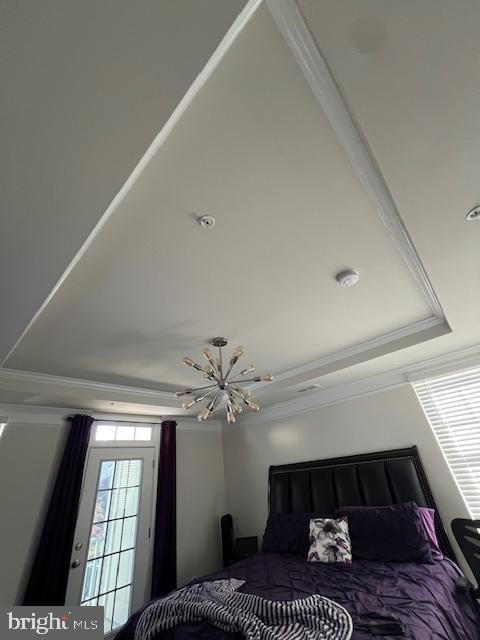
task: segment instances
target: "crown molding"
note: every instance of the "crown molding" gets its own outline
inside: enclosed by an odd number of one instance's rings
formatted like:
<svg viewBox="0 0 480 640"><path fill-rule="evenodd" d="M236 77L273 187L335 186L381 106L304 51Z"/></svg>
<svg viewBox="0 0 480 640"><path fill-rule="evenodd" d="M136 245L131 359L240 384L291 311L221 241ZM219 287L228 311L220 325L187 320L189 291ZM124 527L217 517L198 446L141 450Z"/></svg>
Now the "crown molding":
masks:
<svg viewBox="0 0 480 640"><path fill-rule="evenodd" d="M8 417L8 423L35 425L64 426L67 418L72 415L78 413L89 415L97 421L108 421L115 422L115 420L138 422L149 424L159 423L166 418L173 419L177 422L177 429L181 431L214 432L220 433L221 429L221 420L215 420L199 423L196 417L181 415L143 415L116 413L106 413L88 410L68 408L60 408L30 405L29 406L7 403L0 403L0 415Z"/></svg>
<svg viewBox="0 0 480 640"><path fill-rule="evenodd" d="M443 318L432 317L412 323L401 328L362 342L307 363L275 375L274 383L284 383L297 384L358 363L365 360L365 354L369 353L370 359L388 354L392 351L414 345L449 332L450 328ZM247 388L253 388L257 391L261 389L272 388L272 383L255 383L255 385L243 385Z"/></svg>
<svg viewBox="0 0 480 640"><path fill-rule="evenodd" d="M480 345L473 346L431 358L408 365L322 390L317 391L313 394L296 399L277 403L263 409L257 414L248 414L242 415L242 421L255 422L285 418L316 410L324 407L393 388L423 379L449 373L453 371L480 366Z"/></svg>
<svg viewBox="0 0 480 640"><path fill-rule="evenodd" d="M135 402L170 407L180 411L179 401L173 392L126 386L52 375L4 368L0 368L0 388L11 390L58 395L66 390L70 392L80 392L92 394L97 397L110 399L125 402Z"/></svg>
<svg viewBox="0 0 480 640"><path fill-rule="evenodd" d="M38 406L39 407L19 405L7 403L0 403L0 413L8 417L8 423L44 425L55 426L63 426L67 417L73 413L78 412L78 410L70 410L66 408L57 408Z"/></svg>
<svg viewBox="0 0 480 640"><path fill-rule="evenodd" d="M432 377L471 367L480 366L480 345L476 345L470 347L431 358L409 365L347 383L324 389L309 395L293 400L282 402L263 409L257 414L243 414L237 426L246 421L249 423L284 418L316 410L320 408L403 385L425 378ZM42 425L61 425L68 416L79 412L89 414L97 420L139 420L151 423L161 421L164 416L160 415L130 414L94 411L89 409L57 408L41 406L0 403L0 414L8 417L11 422ZM223 423L227 429L226 423L221 419L199 423L194 415L182 415L177 408L177 413L167 415L169 419L176 419L179 430L194 431L219 431ZM47 378L60 379L54 376L23 372L12 372L30 380ZM101 388L114 387L117 391L132 388L100 384ZM0 381L8 376L9 370L0 370ZM71 379L61 378L63 388L70 384ZM95 387L95 383L73 380L77 383L86 383L89 388ZM139 394L151 390L134 389ZM154 394L163 393L150 391ZM236 426L228 425L229 429Z"/></svg>

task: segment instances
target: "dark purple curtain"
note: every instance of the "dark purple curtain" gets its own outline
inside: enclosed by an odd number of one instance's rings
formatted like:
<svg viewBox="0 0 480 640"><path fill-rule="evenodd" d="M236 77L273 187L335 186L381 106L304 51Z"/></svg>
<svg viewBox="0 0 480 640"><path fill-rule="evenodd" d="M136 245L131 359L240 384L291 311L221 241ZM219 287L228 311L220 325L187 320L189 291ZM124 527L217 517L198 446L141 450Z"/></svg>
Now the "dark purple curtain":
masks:
<svg viewBox="0 0 480 640"><path fill-rule="evenodd" d="M163 421L161 427L161 434L157 492L155 526L151 598L157 598L162 596L176 588L176 425L176 421Z"/></svg>
<svg viewBox="0 0 480 640"><path fill-rule="evenodd" d="M69 568L81 489L83 471L93 419L86 415L74 415L72 422L44 523L23 601L23 605L44 605L51 606L64 604L69 573Z"/></svg>

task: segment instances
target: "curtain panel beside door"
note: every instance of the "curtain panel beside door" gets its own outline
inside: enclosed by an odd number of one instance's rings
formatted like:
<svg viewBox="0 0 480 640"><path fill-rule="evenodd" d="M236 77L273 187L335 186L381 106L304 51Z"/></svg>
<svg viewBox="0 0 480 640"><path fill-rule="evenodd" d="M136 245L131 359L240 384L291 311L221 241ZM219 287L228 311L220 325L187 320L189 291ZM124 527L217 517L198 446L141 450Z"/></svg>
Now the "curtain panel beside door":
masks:
<svg viewBox="0 0 480 640"><path fill-rule="evenodd" d="M156 508L151 597L156 598L163 596L177 587L177 573L176 564L177 560L176 543L176 421L162 421L161 430L160 450Z"/></svg>
<svg viewBox="0 0 480 640"><path fill-rule="evenodd" d="M69 572L69 568L86 456L88 449L93 418L78 414L73 417L59 469L33 562L22 605L44 606L64 605Z"/></svg>

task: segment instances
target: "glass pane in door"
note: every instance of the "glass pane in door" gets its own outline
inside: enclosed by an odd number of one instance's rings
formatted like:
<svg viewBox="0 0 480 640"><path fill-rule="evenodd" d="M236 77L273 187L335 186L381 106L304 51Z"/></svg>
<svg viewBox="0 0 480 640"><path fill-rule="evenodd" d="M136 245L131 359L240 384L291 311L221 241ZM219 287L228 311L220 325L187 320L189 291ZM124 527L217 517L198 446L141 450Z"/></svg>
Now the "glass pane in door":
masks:
<svg viewBox="0 0 480 640"><path fill-rule="evenodd" d="M92 606L96 604L104 606L105 634L122 625L127 619L130 612L130 601L134 572L135 547L138 524L140 488L142 473L142 459L128 459L126 460L104 460L101 464L92 519L86 569L83 581L81 600L81 606Z"/></svg>

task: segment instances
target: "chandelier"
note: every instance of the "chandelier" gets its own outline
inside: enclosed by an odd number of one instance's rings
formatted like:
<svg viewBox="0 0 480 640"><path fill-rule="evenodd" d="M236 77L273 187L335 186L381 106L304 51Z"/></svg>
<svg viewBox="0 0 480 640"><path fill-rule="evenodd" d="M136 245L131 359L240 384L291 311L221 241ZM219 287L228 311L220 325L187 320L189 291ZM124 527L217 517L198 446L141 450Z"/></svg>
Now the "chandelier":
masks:
<svg viewBox="0 0 480 640"><path fill-rule="evenodd" d="M193 368L200 372L204 380L211 382L211 384L195 388L189 388L177 391L175 395L179 397L189 395L195 395L193 399L186 401L182 405L184 409L189 409L205 399L207 404L198 414L197 418L201 422L210 418L222 399L225 401L227 419L228 423L235 423L237 415L243 412L242 404L252 411L258 411L260 406L250 400L250 392L238 386L238 384L249 382L269 382L274 379L271 374L249 378L243 377L256 370L252 363L238 373L233 374L233 369L245 351L244 347L239 346L234 349L228 364L223 361L222 348L226 346L228 341L223 337L218 337L211 340L211 344L218 349L218 358L214 356L208 348L204 349L203 354L208 362L208 366L202 366L189 357L183 359L184 364Z"/></svg>

